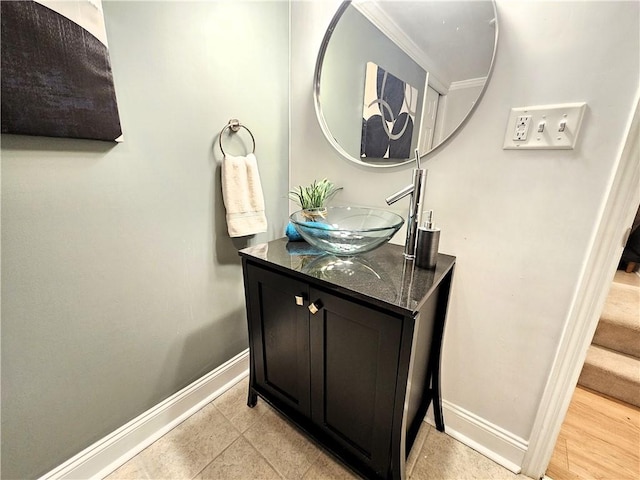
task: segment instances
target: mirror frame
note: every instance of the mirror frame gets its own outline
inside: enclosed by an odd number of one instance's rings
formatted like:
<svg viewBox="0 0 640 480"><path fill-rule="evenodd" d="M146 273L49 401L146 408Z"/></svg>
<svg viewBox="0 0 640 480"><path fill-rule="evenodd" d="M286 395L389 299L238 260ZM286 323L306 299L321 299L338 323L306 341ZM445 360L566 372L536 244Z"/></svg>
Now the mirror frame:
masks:
<svg viewBox="0 0 640 480"><path fill-rule="evenodd" d="M394 163L374 164L365 162L352 156L334 138L325 119L321 104L321 92L320 83L324 58L332 35L346 9L352 4L352 0L344 0L338 8L327 28L319 50L314 73L314 105L317 119L324 136L337 152L346 159L359 165L375 168L392 168L416 162L416 158L412 158ZM420 159L432 154L448 143L459 133L469 120L483 97L489 83L494 68L498 45L499 27L497 9L495 0L490 0L493 6L495 22L495 33L492 58L484 84L476 100L460 124L439 143L427 152L418 153Z"/></svg>

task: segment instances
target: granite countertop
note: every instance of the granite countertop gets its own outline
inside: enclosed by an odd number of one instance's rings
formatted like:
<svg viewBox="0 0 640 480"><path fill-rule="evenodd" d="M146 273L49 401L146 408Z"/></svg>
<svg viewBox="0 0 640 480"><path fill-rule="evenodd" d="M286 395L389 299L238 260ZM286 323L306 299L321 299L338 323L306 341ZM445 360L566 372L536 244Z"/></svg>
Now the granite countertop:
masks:
<svg viewBox="0 0 640 480"><path fill-rule="evenodd" d="M429 296L455 264L455 257L439 253L435 270L422 269L414 266L414 262L405 260L403 256L403 246L386 244L370 252L351 257L338 257L319 251L305 242L289 242L286 237L267 243L249 247L238 252L244 258L305 280L312 279L318 283L327 287L378 305L401 314L414 316Z"/></svg>

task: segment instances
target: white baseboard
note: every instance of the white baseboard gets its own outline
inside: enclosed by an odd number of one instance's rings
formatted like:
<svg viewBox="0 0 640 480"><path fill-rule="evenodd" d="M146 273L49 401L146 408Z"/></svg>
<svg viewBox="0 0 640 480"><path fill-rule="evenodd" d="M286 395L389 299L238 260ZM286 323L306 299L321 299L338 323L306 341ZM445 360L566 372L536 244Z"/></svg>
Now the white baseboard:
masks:
<svg viewBox="0 0 640 480"><path fill-rule="evenodd" d="M247 349L217 368L95 443L40 478L40 480L82 479L100 479L109 474L207 404L222 394L247 375L249 367L249 350Z"/></svg>
<svg viewBox="0 0 640 480"><path fill-rule="evenodd" d="M445 433L516 474L520 473L523 459L529 444L524 440L472 413L443 399L442 404L445 423ZM431 409L426 419L430 424L435 425Z"/></svg>

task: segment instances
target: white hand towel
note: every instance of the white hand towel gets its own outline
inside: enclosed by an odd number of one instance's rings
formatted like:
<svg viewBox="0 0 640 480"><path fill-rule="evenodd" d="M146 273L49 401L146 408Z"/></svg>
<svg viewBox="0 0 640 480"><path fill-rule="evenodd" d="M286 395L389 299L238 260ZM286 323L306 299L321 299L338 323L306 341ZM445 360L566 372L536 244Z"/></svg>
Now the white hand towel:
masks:
<svg viewBox="0 0 640 480"><path fill-rule="evenodd" d="M224 155L221 172L223 200L225 205L228 230L230 237L240 237L267 231L267 220L265 214L265 204L255 155L252 153L245 156L238 156Z"/></svg>

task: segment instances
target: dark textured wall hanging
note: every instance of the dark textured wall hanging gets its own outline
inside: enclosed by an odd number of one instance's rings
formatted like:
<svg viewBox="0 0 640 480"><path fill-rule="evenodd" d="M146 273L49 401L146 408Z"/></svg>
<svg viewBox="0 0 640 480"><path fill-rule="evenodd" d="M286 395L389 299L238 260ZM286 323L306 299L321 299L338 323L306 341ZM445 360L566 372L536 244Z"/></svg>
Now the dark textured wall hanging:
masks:
<svg viewBox="0 0 640 480"><path fill-rule="evenodd" d="M411 157L411 148L418 98L418 90L372 62L368 62L366 66L361 147L361 158L379 158L406 159Z"/></svg>
<svg viewBox="0 0 640 480"><path fill-rule="evenodd" d="M118 141L122 135L101 7L99 0L76 0L72 2L0 1L1 41L1 132L5 133Z"/></svg>

